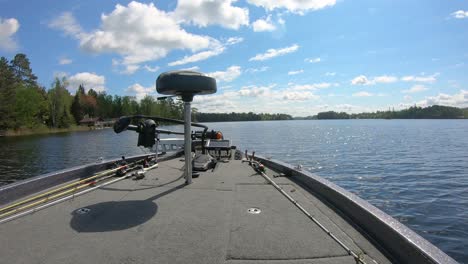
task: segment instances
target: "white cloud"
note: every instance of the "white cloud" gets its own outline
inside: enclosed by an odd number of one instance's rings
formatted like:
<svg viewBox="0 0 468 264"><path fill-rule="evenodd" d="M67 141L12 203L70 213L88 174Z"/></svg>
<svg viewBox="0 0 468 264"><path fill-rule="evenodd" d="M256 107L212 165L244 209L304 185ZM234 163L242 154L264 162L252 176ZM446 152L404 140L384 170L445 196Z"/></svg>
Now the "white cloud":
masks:
<svg viewBox="0 0 468 264"><path fill-rule="evenodd" d="M456 94L450 95L441 93L436 96L426 97L426 99L418 103L418 104L423 106L438 105L442 105L458 107L468 107L468 91L466 90L460 90L460 92Z"/></svg>
<svg viewBox="0 0 468 264"><path fill-rule="evenodd" d="M411 82L417 82L432 83L438 80L436 78L439 74L437 73L429 76L415 76L409 75L411 76L405 76L401 78L402 81Z"/></svg>
<svg viewBox="0 0 468 264"><path fill-rule="evenodd" d="M227 39L227 41L223 44L218 42L214 42L210 50L203 51L189 56L184 56L182 59L168 63L168 66L175 66L187 64L196 62L208 59L208 58L222 54L225 50L227 45L228 46L233 45L239 43L243 41L243 38L239 37L231 37Z"/></svg>
<svg viewBox="0 0 468 264"><path fill-rule="evenodd" d="M317 99L320 97L318 96L313 94L312 92L308 91L303 92L289 91L285 91L282 93L283 99L293 101L301 101Z"/></svg>
<svg viewBox="0 0 468 264"><path fill-rule="evenodd" d="M134 96L139 100L143 99L146 95L151 95L155 92L155 88L153 87L144 87L138 83L135 83L127 88L126 91L127 93L132 95Z"/></svg>
<svg viewBox="0 0 468 264"><path fill-rule="evenodd" d="M116 53L123 57L118 62L119 64L128 65L135 65L144 62L156 60L165 57L170 51L178 49L194 52L199 52L203 50L210 50L220 45L219 41L207 36L192 34L183 30L172 15L156 8L153 3L145 4L132 1L126 6L117 4L111 13L101 15L101 24L99 28L94 30L89 33L84 32L71 13L65 13L52 21L49 25L53 28L62 30L67 34L79 40L81 48L86 51L94 53Z"/></svg>
<svg viewBox="0 0 468 264"><path fill-rule="evenodd" d="M219 25L226 28L233 29L239 29L240 26L249 25L249 11L247 8L243 8L232 6L232 3L237 2L232 0L179 0L173 15L182 22L191 23L198 26L203 27L210 25Z"/></svg>
<svg viewBox="0 0 468 264"><path fill-rule="evenodd" d="M11 51L17 50L18 46L16 42L13 37L18 30L20 26L20 24L17 19L14 18L4 19L0 17L0 50Z"/></svg>
<svg viewBox="0 0 468 264"><path fill-rule="evenodd" d="M253 21L252 28L253 26L253 31L256 32L272 31L276 30L276 26L272 23L270 14L266 19L259 19L254 22Z"/></svg>
<svg viewBox="0 0 468 264"><path fill-rule="evenodd" d="M221 94L221 93L211 95L199 96L194 97L193 103L195 107L199 107L203 109L203 112L220 112L220 110L223 112L238 112L242 111L237 102L239 95L237 92L225 92Z"/></svg>
<svg viewBox="0 0 468 264"><path fill-rule="evenodd" d="M148 72L152 72L152 73L156 72L161 68L157 66L152 67L147 65L144 65L144 69L148 71Z"/></svg>
<svg viewBox="0 0 468 264"><path fill-rule="evenodd" d="M219 71L208 73L207 75L212 77L216 79L219 82L228 82L232 81L241 75L241 67L239 66L231 66L225 71Z"/></svg>
<svg viewBox="0 0 468 264"><path fill-rule="evenodd" d="M406 95L403 97L405 101L409 101L413 99L412 96L408 95Z"/></svg>
<svg viewBox="0 0 468 264"><path fill-rule="evenodd" d="M68 58L64 57L63 57L59 59L59 63L60 65L64 65L71 64L72 62L72 60Z"/></svg>
<svg viewBox="0 0 468 264"><path fill-rule="evenodd" d="M267 66L263 66L259 68L250 68L245 71L246 72L251 73L264 72L270 69L271 68Z"/></svg>
<svg viewBox="0 0 468 264"><path fill-rule="evenodd" d="M402 93L416 93L428 90L428 88L423 85L415 85L411 87L411 88L407 90L403 90Z"/></svg>
<svg viewBox="0 0 468 264"><path fill-rule="evenodd" d="M317 57L318 58L309 58L305 59L306 62L313 63L317 63L321 62L321 58Z"/></svg>
<svg viewBox="0 0 468 264"><path fill-rule="evenodd" d="M180 70L193 71L199 71L200 68L197 66L192 66L194 67L184 68Z"/></svg>
<svg viewBox="0 0 468 264"><path fill-rule="evenodd" d="M378 76L373 79L374 82L377 83L393 83L398 81L398 78L394 76L382 75L384 76Z"/></svg>
<svg viewBox="0 0 468 264"><path fill-rule="evenodd" d="M277 85L273 84L272 85L266 86L254 86L256 85L249 86L245 86L241 88L238 92L240 96L253 97L266 96L271 97L271 89L275 87Z"/></svg>
<svg viewBox="0 0 468 264"><path fill-rule="evenodd" d="M352 94L353 97L369 97L374 95L370 93L365 91L362 91Z"/></svg>
<svg viewBox="0 0 468 264"><path fill-rule="evenodd" d="M124 70L119 73L127 74L129 75L134 73L141 68L139 67L141 66L134 64L128 64L130 65L125 65L125 66Z"/></svg>
<svg viewBox="0 0 468 264"><path fill-rule="evenodd" d="M457 10L459 11L456 11L452 13L451 14L452 17L455 18L459 19L468 18L468 11L461 10Z"/></svg>
<svg viewBox="0 0 468 264"><path fill-rule="evenodd" d="M64 12L59 16L54 19L49 23L49 27L56 29L61 30L67 35L73 37L77 39L81 39L86 37L87 35L79 24L76 20L72 13L68 12Z"/></svg>
<svg viewBox="0 0 468 264"><path fill-rule="evenodd" d="M316 83L312 84L299 85L295 84L290 84L288 89L290 90L301 91L308 90L312 90L323 89L331 87L332 85L334 86L338 86L338 84L326 83Z"/></svg>
<svg viewBox="0 0 468 264"><path fill-rule="evenodd" d="M300 48L299 47L297 44L294 44L294 45L287 47L279 49L268 49L265 53L261 54L257 54L257 55L249 59L249 61L262 61L270 59L275 57L284 55L295 52L296 51Z"/></svg>
<svg viewBox="0 0 468 264"><path fill-rule="evenodd" d="M336 74L336 72L327 72L326 71L325 76L335 76Z"/></svg>
<svg viewBox="0 0 468 264"><path fill-rule="evenodd" d="M243 42L244 39L241 37L232 37L228 38L225 44L228 45L232 45L237 44L241 42Z"/></svg>
<svg viewBox="0 0 468 264"><path fill-rule="evenodd" d="M189 56L184 56L182 59L168 63L168 66L177 66L200 61L205 60L211 57L219 55L224 52L225 48L226 47L220 46L212 50L203 51Z"/></svg>
<svg viewBox="0 0 468 264"><path fill-rule="evenodd" d="M96 73L85 72L81 72L71 76L67 78L68 83L68 87L67 87L70 91L74 91L80 86L78 85L83 85L87 92L90 88L98 92L102 92L105 91L105 77L101 75L97 75Z"/></svg>
<svg viewBox="0 0 468 264"><path fill-rule="evenodd" d="M375 77L371 79L369 79L364 75L360 75L351 80L351 84L354 85L374 85L378 83L393 83L398 81L398 78L394 76L384 75Z"/></svg>
<svg viewBox="0 0 468 264"><path fill-rule="evenodd" d="M304 70L300 69L302 70L290 71L289 70L288 75L296 75L304 72Z"/></svg>
<svg viewBox="0 0 468 264"><path fill-rule="evenodd" d="M371 83L365 75L360 75L351 80L351 84L354 85L370 85Z"/></svg>
<svg viewBox="0 0 468 264"><path fill-rule="evenodd" d="M275 9L285 9L291 12L302 14L307 11L312 11L321 9L326 7L335 5L337 0L247 0L247 2L253 5L265 8L266 10L271 11Z"/></svg>

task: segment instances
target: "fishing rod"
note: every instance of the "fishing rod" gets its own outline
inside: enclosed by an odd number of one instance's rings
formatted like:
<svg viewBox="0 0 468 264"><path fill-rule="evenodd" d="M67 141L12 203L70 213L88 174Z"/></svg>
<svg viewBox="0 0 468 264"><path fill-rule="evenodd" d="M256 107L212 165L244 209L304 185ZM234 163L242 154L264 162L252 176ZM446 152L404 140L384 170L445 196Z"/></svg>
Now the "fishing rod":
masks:
<svg viewBox="0 0 468 264"><path fill-rule="evenodd" d="M8 217L1 219L0 220L0 224L7 222L26 215L46 208L62 202L87 193L102 187L121 181L130 177L132 176L128 174L128 176L117 178L113 180L109 181L85 190L66 196L54 201L48 202L50 203L43 204L35 208L30 209Z"/></svg>
<svg viewBox="0 0 468 264"><path fill-rule="evenodd" d="M56 195L50 196L49 195L71 188L74 186L89 182L89 181L94 180L118 171L128 166L133 166L144 161L146 159L141 159L127 165L123 165L116 168L107 170L89 177L60 187L32 197L26 199L10 205L2 208L0 208L0 212L11 210L16 207L23 205L41 198L46 197L40 201L46 200L45 201L49 200L54 199ZM93 181L87 184L81 186L88 186L93 184ZM6 215L8 213L0 214L0 218ZM24 208L22 207L18 209ZM13 210L14 211L17 209Z"/></svg>

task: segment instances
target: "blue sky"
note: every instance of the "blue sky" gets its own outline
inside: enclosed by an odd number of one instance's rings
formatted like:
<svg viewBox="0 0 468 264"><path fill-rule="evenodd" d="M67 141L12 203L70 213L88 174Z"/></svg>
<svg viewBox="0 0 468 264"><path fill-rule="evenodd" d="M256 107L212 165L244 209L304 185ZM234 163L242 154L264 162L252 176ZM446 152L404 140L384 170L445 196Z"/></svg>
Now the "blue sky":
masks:
<svg viewBox="0 0 468 264"><path fill-rule="evenodd" d="M142 98L146 94L156 96L155 81L160 72L178 69L192 69L206 73L218 79L218 91L216 95L195 97L195 104L200 111L211 112L252 111L257 112L286 113L298 116L310 115L329 110L355 112L402 108L417 104L423 106L437 104L468 107L468 1L454 0L379 0L241 0L117 1L44 1L0 0L0 56L11 58L18 52L27 54L41 85L49 87L55 76L66 76L69 81L69 91L74 92L79 84L111 94L132 95Z"/></svg>

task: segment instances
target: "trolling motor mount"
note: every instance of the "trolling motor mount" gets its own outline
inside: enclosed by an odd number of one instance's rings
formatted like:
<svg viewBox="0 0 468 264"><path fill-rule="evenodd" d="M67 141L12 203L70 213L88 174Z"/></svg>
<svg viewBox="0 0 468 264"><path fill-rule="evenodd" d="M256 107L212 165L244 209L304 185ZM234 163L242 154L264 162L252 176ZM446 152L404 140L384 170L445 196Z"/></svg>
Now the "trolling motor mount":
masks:
<svg viewBox="0 0 468 264"><path fill-rule="evenodd" d="M208 94L216 93L217 89L216 80L213 78L201 73L193 71L171 71L160 74L156 81L156 88L158 93L166 95L171 95L180 96L184 102L184 143L185 165L185 176L187 185L192 183L192 154L191 150L192 144L191 132L190 128L191 124L191 103L195 95Z"/></svg>

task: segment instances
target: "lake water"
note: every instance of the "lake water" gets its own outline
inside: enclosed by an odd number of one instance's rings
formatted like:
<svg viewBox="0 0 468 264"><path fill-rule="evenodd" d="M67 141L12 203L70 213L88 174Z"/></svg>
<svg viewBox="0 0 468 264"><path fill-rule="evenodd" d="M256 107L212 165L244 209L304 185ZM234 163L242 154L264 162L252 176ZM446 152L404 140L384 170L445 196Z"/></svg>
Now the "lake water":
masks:
<svg viewBox="0 0 468 264"><path fill-rule="evenodd" d="M232 122L208 124L211 129L220 130L241 149L255 150L257 154L281 160L295 165L300 164L306 169L333 182L358 195L397 219L430 241L460 262L468 264L468 120L351 120L319 121ZM110 158L133 154L140 154L145 151L136 146L137 135L131 131L116 135L111 129L87 132L81 132L13 138L0 138L0 168L2 172L1 179L25 178L52 171L95 161L101 157ZM168 128L182 131L182 126Z"/></svg>

